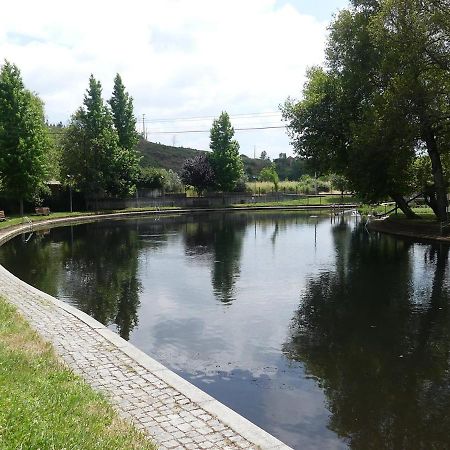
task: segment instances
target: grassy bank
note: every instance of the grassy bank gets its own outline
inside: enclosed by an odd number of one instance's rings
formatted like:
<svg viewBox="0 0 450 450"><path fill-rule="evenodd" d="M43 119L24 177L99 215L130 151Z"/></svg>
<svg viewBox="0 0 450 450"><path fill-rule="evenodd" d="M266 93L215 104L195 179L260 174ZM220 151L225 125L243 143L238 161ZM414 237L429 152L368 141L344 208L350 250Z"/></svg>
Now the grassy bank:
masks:
<svg viewBox="0 0 450 450"><path fill-rule="evenodd" d="M56 449L152 450L156 448L140 433L127 423L120 419L109 404L80 379L58 362L50 345L46 343L34 332L12 306L0 298L0 448L4 450L23 449L51 450Z"/></svg>

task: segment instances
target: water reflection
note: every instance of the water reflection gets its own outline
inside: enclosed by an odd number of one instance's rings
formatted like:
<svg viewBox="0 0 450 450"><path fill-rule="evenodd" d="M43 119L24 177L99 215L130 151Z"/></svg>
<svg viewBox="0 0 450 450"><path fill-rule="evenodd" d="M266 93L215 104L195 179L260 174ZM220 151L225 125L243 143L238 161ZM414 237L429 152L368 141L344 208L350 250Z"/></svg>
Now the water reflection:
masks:
<svg viewBox="0 0 450 450"><path fill-rule="evenodd" d="M370 233L349 215L328 216L292 213L255 213L202 214L97 223L51 230L51 234L15 239L0 248L0 262L22 279L86 311L185 378L297 449L383 449L450 448L450 374L449 246L423 245Z"/></svg>
<svg viewBox="0 0 450 450"><path fill-rule="evenodd" d="M130 333L138 323L137 311L139 304L140 282L137 275L138 265L137 257L140 245L136 230L130 230L120 222L114 222L107 225L103 223L94 223L84 227L68 227L52 230L51 236L35 234L29 239L14 240L1 248L1 261L14 267L14 273L20 278L52 295L62 298L106 325L114 324L120 335L128 341Z"/></svg>
<svg viewBox="0 0 450 450"><path fill-rule="evenodd" d="M350 234L343 225L333 229L336 247L336 261L335 270L311 278L301 297L300 306L291 324L289 339L282 348L287 358L303 363L308 374L315 377L325 392L331 414L329 427L348 442L352 449L383 449L448 448L450 423L450 378L449 374L450 332L448 269L449 247L443 245L415 247L416 256L411 251L412 243L368 234L359 228ZM431 294L421 300L420 307L413 303L415 264L421 266L420 277L424 270L433 270ZM426 280L422 280L419 288L423 291ZM414 263L413 256L424 259Z"/></svg>
<svg viewBox="0 0 450 450"><path fill-rule="evenodd" d="M208 256L212 267L212 284L215 296L221 302L226 304L230 303L235 299L234 288L236 282L239 277L240 269L240 262L243 239L248 222L249 217L245 214L239 215L234 215L232 222L226 213L215 215L211 218L207 216L197 216L195 221L188 224L185 229L183 235L186 248L186 254L194 257L199 256L201 257Z"/></svg>

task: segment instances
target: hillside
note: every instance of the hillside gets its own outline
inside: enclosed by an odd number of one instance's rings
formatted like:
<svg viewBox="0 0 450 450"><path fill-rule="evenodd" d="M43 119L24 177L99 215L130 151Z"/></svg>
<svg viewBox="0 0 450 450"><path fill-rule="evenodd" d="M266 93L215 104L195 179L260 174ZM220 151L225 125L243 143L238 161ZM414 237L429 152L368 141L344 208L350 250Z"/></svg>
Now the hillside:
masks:
<svg viewBox="0 0 450 450"><path fill-rule="evenodd" d="M193 157L197 154L203 151L189 148L168 146L163 144L146 141L145 139L140 139L137 148L143 157L140 163L144 166L160 167L166 169L171 169L179 173L185 160Z"/></svg>
<svg viewBox="0 0 450 450"><path fill-rule="evenodd" d="M205 151L189 148L168 146L163 144L150 142L140 138L140 141L137 146L138 150L143 157L141 163L144 166L160 167L167 169L171 169L179 173L185 160L193 157L200 152L204 152ZM262 168L270 164L270 162L266 160L256 159L250 158L244 155L241 155L247 175L251 177L258 175Z"/></svg>

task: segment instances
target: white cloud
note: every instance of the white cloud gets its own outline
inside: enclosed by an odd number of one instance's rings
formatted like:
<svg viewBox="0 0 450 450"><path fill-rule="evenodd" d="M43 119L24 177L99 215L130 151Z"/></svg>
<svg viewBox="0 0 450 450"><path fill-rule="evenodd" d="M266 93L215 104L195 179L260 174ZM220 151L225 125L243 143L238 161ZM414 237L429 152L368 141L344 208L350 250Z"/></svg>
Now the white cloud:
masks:
<svg viewBox="0 0 450 450"><path fill-rule="evenodd" d="M206 0L169 0L91 2L85 0L68 3L49 1L26 1L3 5L0 20L0 56L17 64L21 70L27 87L37 92L44 100L49 120L65 122L81 103L90 73L103 82L105 96L109 96L115 72L119 72L135 101L136 115L145 113L147 118L206 116L217 116L223 109L232 114L275 111L288 95L299 95L306 67L322 61L327 25L310 16L301 14L289 4L277 8L275 0L218 1ZM251 155L256 144L258 155L263 148L273 155L290 150L283 130L237 133L242 151ZM149 124L149 130L208 129L211 121L181 123ZM183 134L176 137L177 144L208 148L208 134ZM236 120L234 126L273 124L273 118ZM173 135L150 135L151 140L172 143Z"/></svg>

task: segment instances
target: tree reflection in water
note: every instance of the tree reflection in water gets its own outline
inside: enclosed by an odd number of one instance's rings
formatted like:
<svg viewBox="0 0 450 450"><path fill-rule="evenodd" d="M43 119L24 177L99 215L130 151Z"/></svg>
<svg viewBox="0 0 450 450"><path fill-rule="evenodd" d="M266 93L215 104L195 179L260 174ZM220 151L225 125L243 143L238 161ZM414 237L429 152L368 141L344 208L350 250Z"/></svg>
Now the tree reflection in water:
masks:
<svg viewBox="0 0 450 450"><path fill-rule="evenodd" d="M326 395L331 414L329 428L347 440L352 449L437 449L450 448L450 323L448 269L449 247L445 245L433 245L424 250L424 261L415 262L423 265L432 278L430 289L423 289L428 280L416 280L410 242L367 234L362 226L348 234L343 223L333 230L336 247L336 269L311 279L301 297L301 304L292 321L289 339L283 346L283 351L288 358L303 363L307 372L317 378Z"/></svg>
<svg viewBox="0 0 450 450"><path fill-rule="evenodd" d="M138 322L137 310L139 306L139 299L140 283L137 276L138 266L137 258L140 245L137 233L119 222L115 223L95 223L87 227L77 227L72 241L63 256L67 269L64 274L67 279L62 285L67 286L71 291L63 293L76 302L77 307L101 322L107 325L115 324L121 337L128 340L131 332Z"/></svg>
<svg viewBox="0 0 450 450"><path fill-rule="evenodd" d="M243 237L250 217L242 214L228 214L224 213L211 216L200 216L186 226L184 232L184 238L187 255L197 257L208 257L212 265L211 273L213 290L216 298L223 303L230 304L235 298L234 290L236 281L239 277Z"/></svg>

